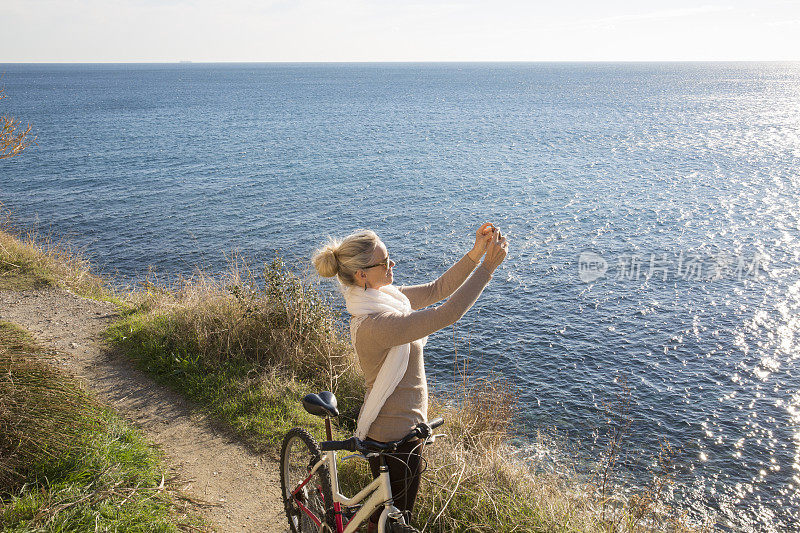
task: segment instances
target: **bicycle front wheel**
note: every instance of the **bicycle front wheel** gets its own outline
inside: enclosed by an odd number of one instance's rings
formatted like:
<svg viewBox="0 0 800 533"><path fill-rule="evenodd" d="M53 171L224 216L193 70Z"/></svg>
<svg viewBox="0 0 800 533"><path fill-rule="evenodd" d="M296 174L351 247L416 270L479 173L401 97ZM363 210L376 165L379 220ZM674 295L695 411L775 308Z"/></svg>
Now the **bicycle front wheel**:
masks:
<svg viewBox="0 0 800 533"><path fill-rule="evenodd" d="M323 465L310 477L311 468L321 459L321 452L316 441L304 428L294 428L287 433L283 442L280 464L281 484L285 510L292 533L318 533L322 524L327 524L331 530L336 530L333 521L333 502L330 475L327 465Z"/></svg>

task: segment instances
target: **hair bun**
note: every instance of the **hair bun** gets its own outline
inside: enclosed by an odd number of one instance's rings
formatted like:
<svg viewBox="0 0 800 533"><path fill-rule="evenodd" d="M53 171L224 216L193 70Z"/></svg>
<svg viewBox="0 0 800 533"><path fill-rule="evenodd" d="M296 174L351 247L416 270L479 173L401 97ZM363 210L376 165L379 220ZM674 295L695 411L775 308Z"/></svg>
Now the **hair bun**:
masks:
<svg viewBox="0 0 800 533"><path fill-rule="evenodd" d="M339 268L339 262L336 256L336 249L337 247L335 243L329 243L315 253L312 259L312 261L318 273L323 277L329 278L337 275Z"/></svg>
<svg viewBox="0 0 800 533"><path fill-rule="evenodd" d="M358 270L365 268L373 262L373 256L375 248L381 242L372 230L359 230L341 240L329 237L325 245L318 249L312 257L312 261L318 273L323 277L331 277L338 276L338 280L342 285L350 286L355 284L355 275Z"/></svg>

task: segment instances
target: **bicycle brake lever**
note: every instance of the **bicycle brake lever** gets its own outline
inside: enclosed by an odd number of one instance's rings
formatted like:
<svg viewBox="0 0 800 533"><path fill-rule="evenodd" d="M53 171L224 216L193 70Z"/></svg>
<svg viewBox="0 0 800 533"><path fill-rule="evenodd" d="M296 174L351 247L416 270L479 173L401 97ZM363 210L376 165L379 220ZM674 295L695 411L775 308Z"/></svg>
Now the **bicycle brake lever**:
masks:
<svg viewBox="0 0 800 533"><path fill-rule="evenodd" d="M449 436L446 434L441 433L443 434L433 434L429 436L427 440L427 444L431 444L434 443L437 438L446 438Z"/></svg>

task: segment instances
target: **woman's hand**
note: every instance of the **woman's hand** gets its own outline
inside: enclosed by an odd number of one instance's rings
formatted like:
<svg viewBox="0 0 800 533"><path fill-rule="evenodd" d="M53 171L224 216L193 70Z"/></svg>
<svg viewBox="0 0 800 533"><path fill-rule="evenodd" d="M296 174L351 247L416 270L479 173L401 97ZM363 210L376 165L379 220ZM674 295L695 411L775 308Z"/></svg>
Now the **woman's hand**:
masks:
<svg viewBox="0 0 800 533"><path fill-rule="evenodd" d="M491 237L486 249L485 256L482 264L491 274L501 264L507 255L508 247L508 243L505 237L503 237L499 229L493 227Z"/></svg>
<svg viewBox="0 0 800 533"><path fill-rule="evenodd" d="M468 253L471 259L477 263L485 251L489 242L491 241L494 228L493 224L489 223L484 223L478 229L476 233L475 245L472 250Z"/></svg>

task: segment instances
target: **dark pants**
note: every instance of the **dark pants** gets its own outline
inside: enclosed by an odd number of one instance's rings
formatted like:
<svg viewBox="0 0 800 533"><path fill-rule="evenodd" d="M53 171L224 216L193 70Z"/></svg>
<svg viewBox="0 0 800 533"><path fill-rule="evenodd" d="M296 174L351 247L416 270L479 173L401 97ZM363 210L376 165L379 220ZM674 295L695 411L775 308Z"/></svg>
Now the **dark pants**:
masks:
<svg viewBox="0 0 800 533"><path fill-rule="evenodd" d="M422 461L421 462L422 444L422 439L415 439L400 447L396 453L384 454L390 477L392 495L395 506L401 511L411 513L418 491L421 477ZM379 476L380 461L378 457L369 458L370 467L374 478ZM373 523L377 523L383 508L383 506L374 512L370 519Z"/></svg>

